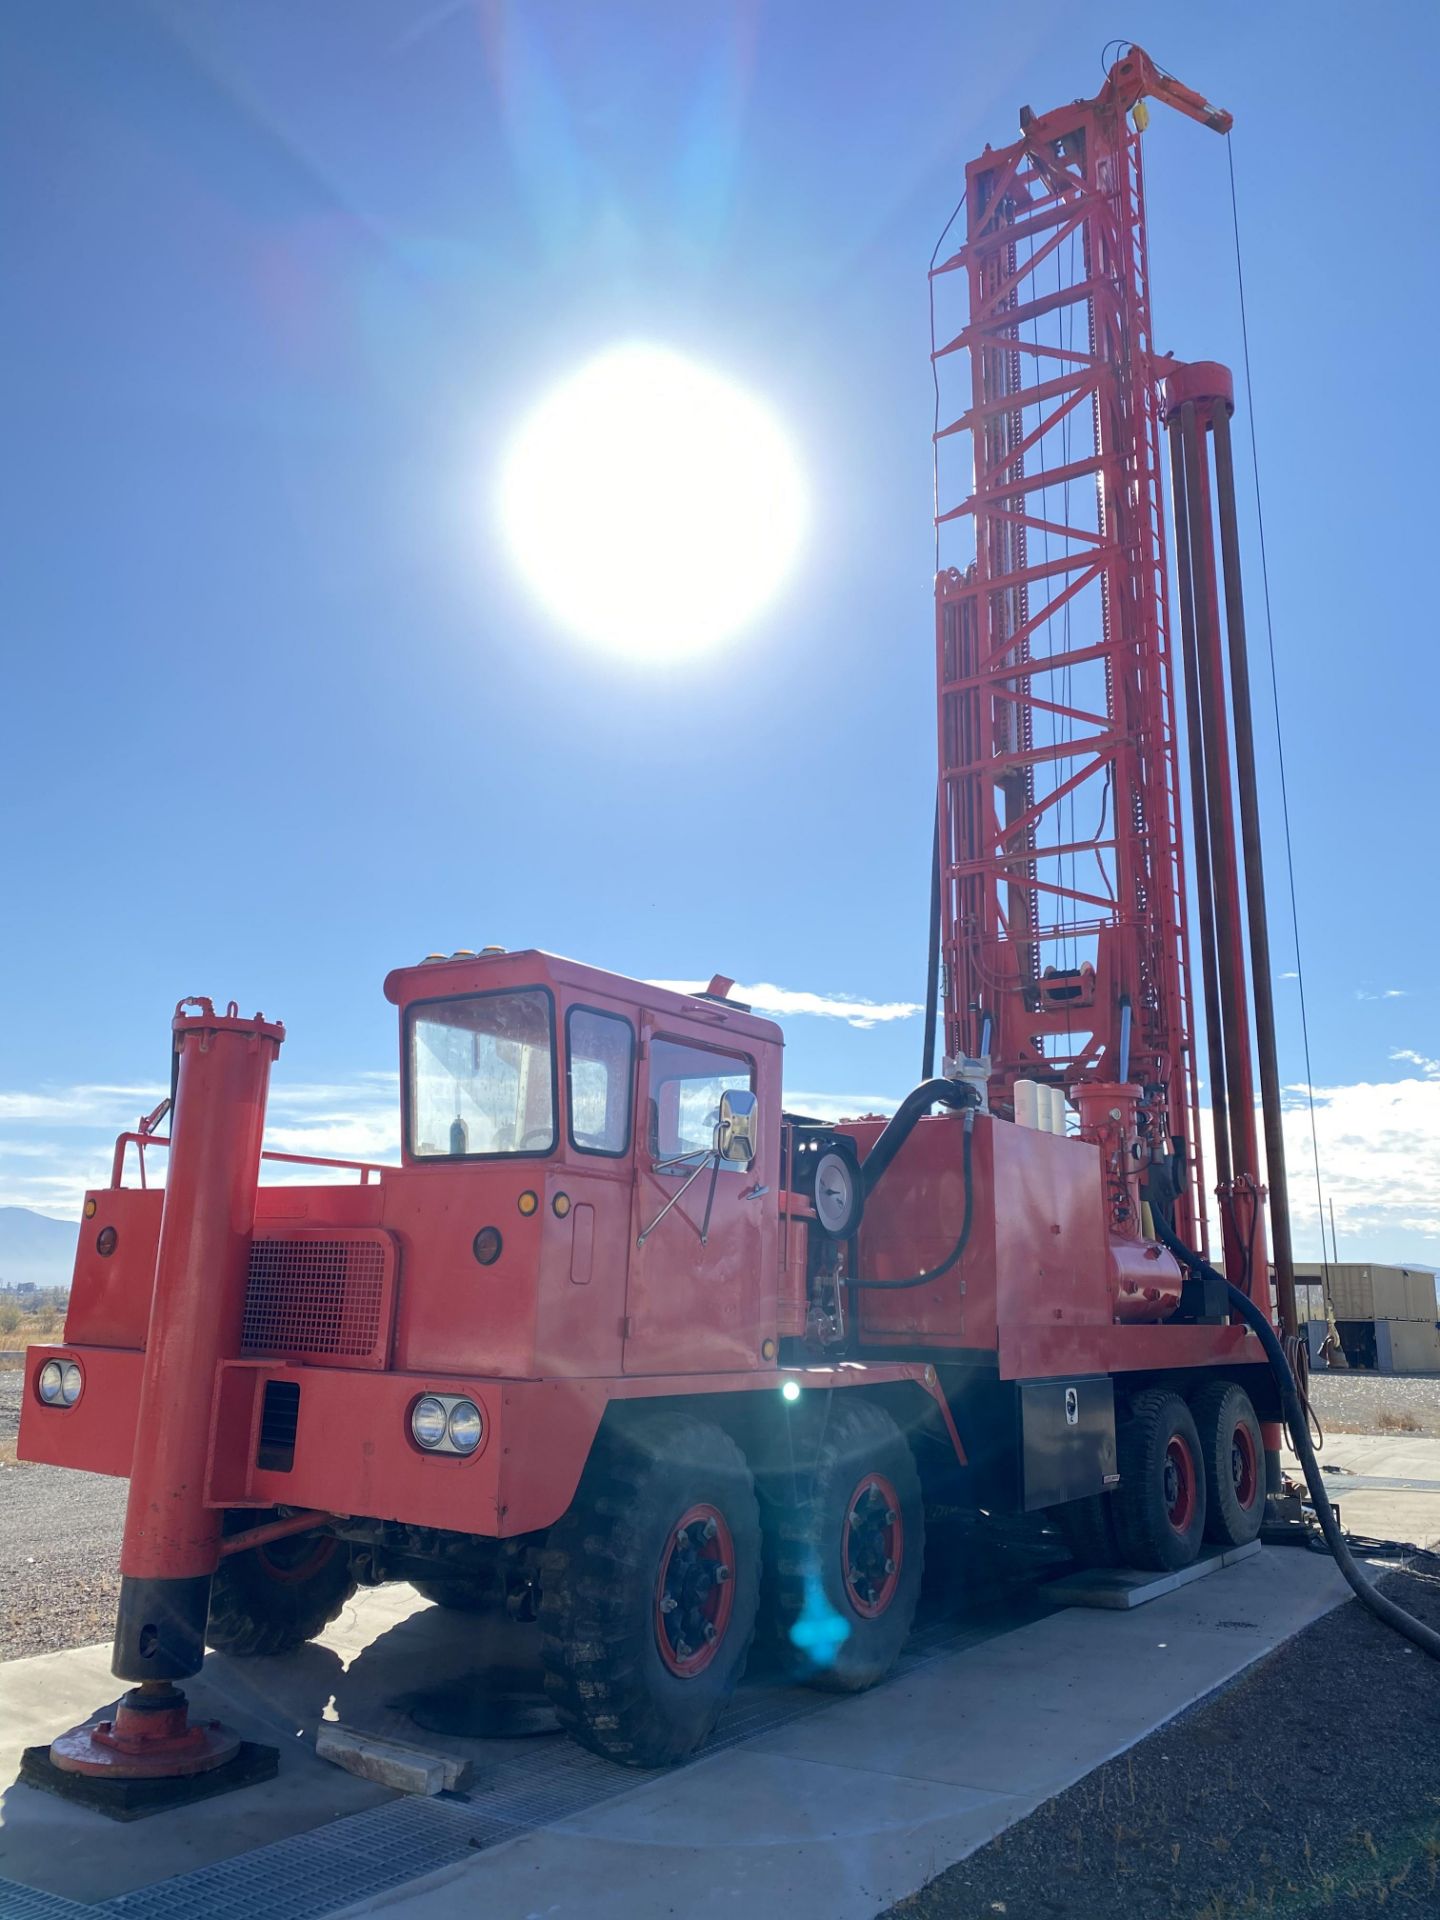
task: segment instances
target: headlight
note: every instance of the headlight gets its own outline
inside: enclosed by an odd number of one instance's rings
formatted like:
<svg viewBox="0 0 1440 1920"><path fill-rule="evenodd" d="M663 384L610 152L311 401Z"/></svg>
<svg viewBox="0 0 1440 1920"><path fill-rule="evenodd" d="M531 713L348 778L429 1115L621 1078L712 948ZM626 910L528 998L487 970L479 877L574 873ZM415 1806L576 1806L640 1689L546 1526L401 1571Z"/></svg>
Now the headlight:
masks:
<svg viewBox="0 0 1440 1920"><path fill-rule="evenodd" d="M74 1361L65 1361L60 1364L60 1400L67 1407L73 1406L80 1397L83 1386L83 1377L80 1367Z"/></svg>
<svg viewBox="0 0 1440 1920"><path fill-rule="evenodd" d="M413 1436L418 1445L427 1450L432 1450L440 1446L446 1439L448 1421L446 1408L443 1402L432 1396L426 1396L416 1403L411 1416L411 1428Z"/></svg>
<svg viewBox="0 0 1440 1920"><path fill-rule="evenodd" d="M425 1395L416 1402L410 1417L411 1432L416 1443L427 1452L466 1456L473 1454L480 1447L485 1435L485 1423L481 1408L469 1398L449 1394L439 1395Z"/></svg>
<svg viewBox="0 0 1440 1920"><path fill-rule="evenodd" d="M479 1408L472 1402L462 1399L455 1402L450 1411L448 1421L448 1435L450 1443L457 1452L467 1454L473 1452L479 1444L483 1434L483 1423Z"/></svg>
<svg viewBox="0 0 1440 1920"><path fill-rule="evenodd" d="M44 1363L37 1378L37 1390L42 1401L50 1405L58 1404L62 1401L64 1377L60 1363L52 1359Z"/></svg>

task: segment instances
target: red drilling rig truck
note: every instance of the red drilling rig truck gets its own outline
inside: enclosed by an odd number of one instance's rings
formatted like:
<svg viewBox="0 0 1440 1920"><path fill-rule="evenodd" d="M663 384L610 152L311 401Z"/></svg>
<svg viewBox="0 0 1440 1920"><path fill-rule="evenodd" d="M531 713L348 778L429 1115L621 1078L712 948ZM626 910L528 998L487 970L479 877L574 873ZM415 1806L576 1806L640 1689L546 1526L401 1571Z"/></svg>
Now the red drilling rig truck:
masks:
<svg viewBox="0 0 1440 1920"><path fill-rule="evenodd" d="M55 1741L55 1768L114 1780L232 1767L234 1736L190 1723L176 1682L199 1671L205 1650L272 1655L324 1630L358 1585L405 1579L442 1607L501 1608L538 1623L547 1694L575 1739L634 1765L676 1762L707 1739L761 1631L819 1686L863 1689L892 1667L911 1629L930 1511L954 1503L1051 1514L1083 1563L1176 1570L1211 1543L1251 1541L1279 1488L1280 1403L1258 1343L1184 1251L1206 1245L1194 1011L1203 1001L1223 1267L1268 1312L1272 1238L1281 1322L1293 1317L1230 433L1231 377L1216 363L1180 363L1153 346L1140 157L1148 97L1224 135L1229 117L1130 48L1093 98L1022 119L1018 139L971 162L954 253L932 261L931 294L964 310L934 351L938 395L969 369L936 425L938 539L961 542L956 565L937 565L938 799L924 1077L892 1116L830 1123L785 1109L780 1029L735 1001L724 978L686 995L535 951L432 954L384 983L399 1016L402 1159L341 1184L261 1185L263 1123L281 1026L190 999L176 1009L171 1101L118 1143L112 1184L86 1197L64 1341L27 1356L21 1457L130 1478L113 1671L131 1685L114 1718ZM1179 646L1174 642L1161 467L1168 439ZM1251 1059L1259 1059L1271 1204L1267 1231ZM169 1147L164 1189L145 1185L146 1156Z"/></svg>

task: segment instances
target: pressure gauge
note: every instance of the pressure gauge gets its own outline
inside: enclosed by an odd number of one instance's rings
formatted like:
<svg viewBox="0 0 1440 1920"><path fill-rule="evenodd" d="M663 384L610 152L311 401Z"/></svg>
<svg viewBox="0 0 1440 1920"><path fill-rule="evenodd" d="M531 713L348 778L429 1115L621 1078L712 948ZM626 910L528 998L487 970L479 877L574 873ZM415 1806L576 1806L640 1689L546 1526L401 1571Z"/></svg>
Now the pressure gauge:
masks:
<svg viewBox="0 0 1440 1920"><path fill-rule="evenodd" d="M821 1225L828 1234L840 1239L849 1238L857 1231L863 1209L863 1196L858 1165L848 1154L831 1147L821 1154L816 1164L814 1192L816 1212Z"/></svg>

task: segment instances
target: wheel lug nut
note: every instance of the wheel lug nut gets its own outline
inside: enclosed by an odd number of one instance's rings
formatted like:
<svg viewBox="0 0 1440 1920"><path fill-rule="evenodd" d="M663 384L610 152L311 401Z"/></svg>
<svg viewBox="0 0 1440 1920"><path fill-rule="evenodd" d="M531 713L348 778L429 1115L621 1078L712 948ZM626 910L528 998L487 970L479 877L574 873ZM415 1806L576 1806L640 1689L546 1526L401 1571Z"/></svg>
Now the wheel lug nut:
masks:
<svg viewBox="0 0 1440 1920"><path fill-rule="evenodd" d="M883 1563L883 1570L886 1576L893 1574L895 1570L895 1563L893 1559L887 1557Z"/></svg>
<svg viewBox="0 0 1440 1920"><path fill-rule="evenodd" d="M888 1527L893 1527L898 1521L898 1514L892 1510L887 1510L884 1516L884 1524Z"/></svg>
<svg viewBox="0 0 1440 1920"><path fill-rule="evenodd" d="M724 1563L720 1563L714 1568L713 1577L716 1584L724 1584L732 1578L732 1569Z"/></svg>
<svg viewBox="0 0 1440 1920"><path fill-rule="evenodd" d="M703 1630L704 1638L707 1643L713 1642L717 1636L717 1629L713 1622L706 1622Z"/></svg>
<svg viewBox="0 0 1440 1920"><path fill-rule="evenodd" d="M704 1521L702 1537L707 1542L715 1538L717 1531L717 1522L711 1518Z"/></svg>
<svg viewBox="0 0 1440 1920"><path fill-rule="evenodd" d="M674 1596L667 1593L660 1602L660 1612L667 1615L676 1609L677 1602Z"/></svg>

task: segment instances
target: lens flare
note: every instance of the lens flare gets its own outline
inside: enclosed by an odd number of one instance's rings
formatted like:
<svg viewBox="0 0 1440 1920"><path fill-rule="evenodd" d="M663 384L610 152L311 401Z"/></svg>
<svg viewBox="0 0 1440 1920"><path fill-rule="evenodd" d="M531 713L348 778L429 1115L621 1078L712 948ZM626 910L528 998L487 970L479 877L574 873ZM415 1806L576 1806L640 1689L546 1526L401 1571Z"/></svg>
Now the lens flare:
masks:
<svg viewBox="0 0 1440 1920"><path fill-rule="evenodd" d="M806 522L805 486L796 456L779 424L759 401L717 374L666 348L633 342L607 350L560 384L522 424L504 460L499 497L505 533L516 562L539 600L563 627L599 645L645 661L671 660L698 652L738 633L773 599L794 566Z"/></svg>

